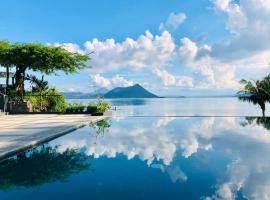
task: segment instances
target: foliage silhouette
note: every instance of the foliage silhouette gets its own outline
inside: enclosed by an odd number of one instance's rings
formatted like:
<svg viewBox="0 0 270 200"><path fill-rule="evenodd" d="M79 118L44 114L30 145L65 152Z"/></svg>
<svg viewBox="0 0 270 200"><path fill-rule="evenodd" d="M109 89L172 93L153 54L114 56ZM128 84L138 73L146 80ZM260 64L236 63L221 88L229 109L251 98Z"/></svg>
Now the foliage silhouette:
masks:
<svg viewBox="0 0 270 200"><path fill-rule="evenodd" d="M265 129L270 130L270 117L245 117L245 121L240 124L245 127L245 126L249 125L253 125L254 123L258 125L259 126L263 126Z"/></svg>
<svg viewBox="0 0 270 200"><path fill-rule="evenodd" d="M49 182L62 181L66 180L70 175L81 172L80 171L89 169L90 165L88 159L89 157L82 153L76 150L72 149L67 149L63 152L58 152L57 147L53 148L48 146L43 146L39 148L41 149L36 149L26 155L22 153L22 156L17 156L17 158L12 158L5 161L0 164L0 190L7 190L11 189L15 187L30 187L39 186Z"/></svg>
<svg viewBox="0 0 270 200"><path fill-rule="evenodd" d="M238 92L241 95L237 98L239 98L239 100L247 102L252 103L255 105L259 105L262 111L262 115L264 118L265 114L265 106L266 102L270 102L270 75L268 75L262 80L253 81L241 80L240 83L244 85L244 89Z"/></svg>

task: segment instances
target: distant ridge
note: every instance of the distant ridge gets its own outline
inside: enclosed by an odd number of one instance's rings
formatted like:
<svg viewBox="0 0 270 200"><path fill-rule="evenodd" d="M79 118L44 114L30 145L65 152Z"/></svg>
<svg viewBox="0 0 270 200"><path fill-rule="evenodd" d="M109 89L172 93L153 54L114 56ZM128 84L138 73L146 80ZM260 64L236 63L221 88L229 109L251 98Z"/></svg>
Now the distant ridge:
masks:
<svg viewBox="0 0 270 200"><path fill-rule="evenodd" d="M158 96L148 91L140 85L139 84L135 84L135 85L128 87L119 87L115 88L108 92L103 96L106 98L159 98Z"/></svg>
<svg viewBox="0 0 270 200"><path fill-rule="evenodd" d="M98 96L96 95L103 96L104 96L105 93L109 91L108 90L104 88L101 88L97 90L96 91L91 93L75 92L63 92L63 95L68 99L88 99L95 98Z"/></svg>
<svg viewBox="0 0 270 200"><path fill-rule="evenodd" d="M63 92L63 95L68 99L87 99L91 97L92 96L88 93L76 92Z"/></svg>

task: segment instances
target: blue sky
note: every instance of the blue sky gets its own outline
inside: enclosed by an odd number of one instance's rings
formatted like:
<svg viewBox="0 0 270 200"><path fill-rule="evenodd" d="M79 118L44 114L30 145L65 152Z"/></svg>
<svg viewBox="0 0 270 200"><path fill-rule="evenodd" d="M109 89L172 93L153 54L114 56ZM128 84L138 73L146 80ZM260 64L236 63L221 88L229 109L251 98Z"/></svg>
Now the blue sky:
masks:
<svg viewBox="0 0 270 200"><path fill-rule="evenodd" d="M268 64L270 60L270 38L267 34L270 29L269 21L270 17L270 0L243 0L239 1L227 0L118 0L74 0L30 0L26 1L16 0L0 0L1 11L0 16L0 39L5 39L14 42L38 42L48 45L60 45L70 51L84 53L95 51L89 64L93 67L74 75L67 76L60 73L55 77L47 77L51 85L55 85L63 91L79 91L88 92L98 87L104 87L108 89L119 86L127 86L136 83L141 84L153 92L164 95L178 95L223 94L232 93L240 88L238 83L241 78L254 79L259 78L268 73Z"/></svg>

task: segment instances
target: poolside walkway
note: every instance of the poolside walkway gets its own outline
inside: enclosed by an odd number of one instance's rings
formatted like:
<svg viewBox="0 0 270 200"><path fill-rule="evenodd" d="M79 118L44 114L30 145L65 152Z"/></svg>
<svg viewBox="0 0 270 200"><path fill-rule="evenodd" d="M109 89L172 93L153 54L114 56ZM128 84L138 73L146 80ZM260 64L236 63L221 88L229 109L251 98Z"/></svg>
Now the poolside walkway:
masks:
<svg viewBox="0 0 270 200"><path fill-rule="evenodd" d="M36 114L34 115L0 115L0 160L4 159L21 151L30 148L39 144L45 142L49 141L87 125L92 122L96 122L106 118L106 116L93 116L76 114L72 115L64 115L48 114L44 115L40 114Z"/></svg>

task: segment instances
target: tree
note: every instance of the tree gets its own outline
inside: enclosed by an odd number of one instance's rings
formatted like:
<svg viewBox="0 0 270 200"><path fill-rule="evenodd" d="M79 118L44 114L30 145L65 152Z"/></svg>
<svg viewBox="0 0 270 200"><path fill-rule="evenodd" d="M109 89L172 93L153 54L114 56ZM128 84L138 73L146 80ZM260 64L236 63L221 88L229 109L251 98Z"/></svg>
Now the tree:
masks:
<svg viewBox="0 0 270 200"><path fill-rule="evenodd" d="M86 61L90 59L89 56L76 53L72 53L60 47L49 46L45 46L41 44L35 43L14 43L12 44L6 41L0 41L0 65L8 68L11 67L16 67L15 79L15 83L14 87L17 92L22 96L24 92L24 82L27 70L37 71L47 75L55 73L58 71L63 71L66 73L73 73L81 69L86 67Z"/></svg>
<svg viewBox="0 0 270 200"><path fill-rule="evenodd" d="M268 75L262 80L253 81L241 80L240 83L244 85L244 89L238 92L240 94L239 99L239 100L249 102L254 104L255 105L259 105L262 111L262 114L264 118L265 116L265 104L270 101L270 75Z"/></svg>
<svg viewBox="0 0 270 200"><path fill-rule="evenodd" d="M10 63L8 61L7 54L10 46L8 42L4 41L0 41L0 65L4 66L5 68L6 66L6 83L7 87L9 83L9 73Z"/></svg>
<svg viewBox="0 0 270 200"><path fill-rule="evenodd" d="M25 80L31 81L30 82L32 85L32 92L41 92L46 90L49 89L49 85L47 80L46 82L44 79L44 74L41 79L38 79L36 76L32 75L27 75L25 78Z"/></svg>

